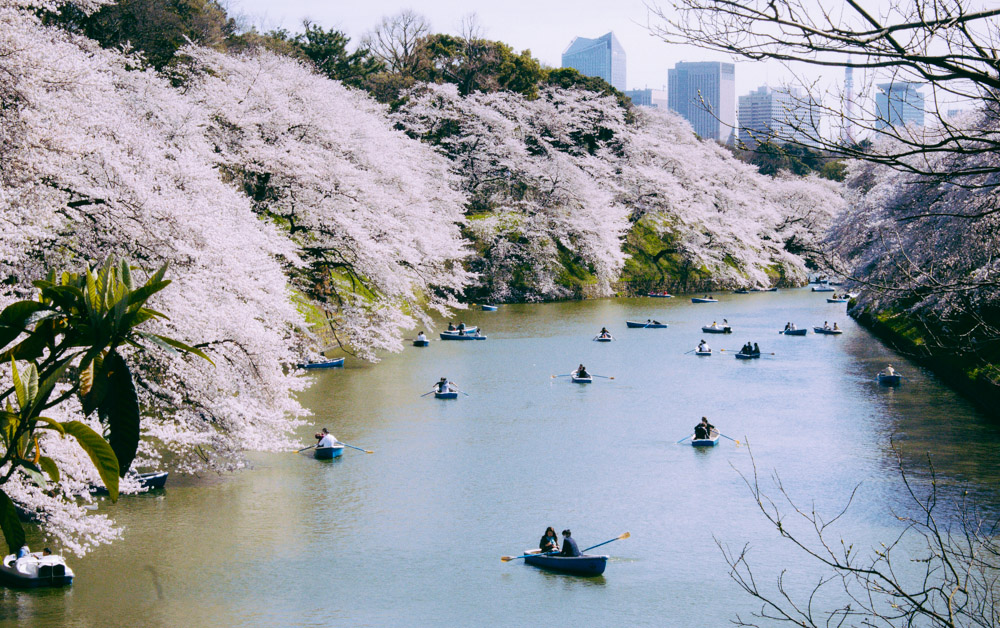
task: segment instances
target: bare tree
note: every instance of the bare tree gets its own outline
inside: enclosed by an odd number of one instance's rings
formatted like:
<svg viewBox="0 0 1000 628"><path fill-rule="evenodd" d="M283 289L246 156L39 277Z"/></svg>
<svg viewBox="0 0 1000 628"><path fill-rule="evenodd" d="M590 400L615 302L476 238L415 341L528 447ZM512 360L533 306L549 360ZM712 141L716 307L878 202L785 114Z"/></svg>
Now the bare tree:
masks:
<svg viewBox="0 0 1000 628"><path fill-rule="evenodd" d="M910 173L934 177L957 185L997 185L983 182L982 176L1000 172L1000 166L993 160L966 159L941 167L940 155L989 155L1000 149L1000 137L994 125L1000 110L1000 8L974 10L972 0L893 0L876 13L857 0L675 0L675 14L647 4L651 15L650 31L668 42L690 44L754 61L775 60L793 66L798 63L823 68L857 68L865 71L867 92L874 92L877 81L921 83L930 89L925 114L932 119L921 129L884 123L890 113L866 104L867 98L851 98L845 93L826 94L816 81L795 79L804 92L801 104L868 137L872 142L844 142L821 135L816 124L790 124L790 132L779 140L812 144L841 156L873 161ZM974 103L983 115L952 118L946 110L957 102Z"/></svg>
<svg viewBox="0 0 1000 628"><path fill-rule="evenodd" d="M362 38L361 45L369 50L386 65L390 72L404 76L413 76L419 65L419 50L422 40L430 31L430 22L423 16L408 9L395 15L383 17L379 24Z"/></svg>
<svg viewBox="0 0 1000 628"><path fill-rule="evenodd" d="M752 626L785 624L807 628L838 626L925 626L938 628L1000 626L1000 529L996 520L985 520L964 500L957 505L957 515L940 515L938 483L928 457L931 485L925 489L914 484L905 470L900 451L893 445L897 468L907 492L913 514L891 513L901 526L894 538L867 549L835 535L831 528L846 513L858 489L854 490L843 511L827 519L811 508L801 508L791 499L776 473L773 477L783 507L771 499L761 487L755 463L752 476L741 475L765 519L788 541L825 572L811 590L801 596L793 593L783 570L773 588L764 586L751 568L749 544L735 550L716 540L730 568L730 576L742 589L762 604L752 618L736 617L736 626ZM795 530L802 524L809 532L801 536Z"/></svg>

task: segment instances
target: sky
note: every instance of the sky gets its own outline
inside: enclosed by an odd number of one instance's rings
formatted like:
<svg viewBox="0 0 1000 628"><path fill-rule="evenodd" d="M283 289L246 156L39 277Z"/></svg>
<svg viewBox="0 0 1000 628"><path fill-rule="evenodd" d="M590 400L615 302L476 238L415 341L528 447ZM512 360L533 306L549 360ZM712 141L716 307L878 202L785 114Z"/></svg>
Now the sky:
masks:
<svg viewBox="0 0 1000 628"><path fill-rule="evenodd" d="M725 56L693 47L668 44L650 34L646 23L660 19L650 15L643 0L511 0L499 1L467 0L429 0L407 3L396 0L280 0L231 0L230 11L244 16L259 29L267 30L281 26L293 31L301 30L301 22L305 17L327 28L335 28L346 33L355 43L384 16L409 8L427 17L434 32L458 33L462 16L475 12L487 38L505 42L518 51L529 48L534 56L549 66L560 67L562 53L575 36L594 38L613 31L627 53L627 89L664 88L667 82L667 70L679 61L734 61ZM736 66L736 95L743 95L765 84L776 87L790 79L790 74L779 63L738 62ZM824 82L842 81L842 72L832 71ZM650 0L670 11L669 0Z"/></svg>

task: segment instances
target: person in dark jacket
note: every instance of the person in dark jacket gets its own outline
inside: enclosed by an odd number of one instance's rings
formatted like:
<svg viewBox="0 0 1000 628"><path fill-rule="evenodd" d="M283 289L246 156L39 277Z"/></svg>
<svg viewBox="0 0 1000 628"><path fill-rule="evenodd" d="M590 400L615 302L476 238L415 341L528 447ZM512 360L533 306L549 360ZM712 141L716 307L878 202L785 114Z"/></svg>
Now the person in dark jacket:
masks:
<svg viewBox="0 0 1000 628"><path fill-rule="evenodd" d="M759 355L762 353L761 352L757 343L753 343L753 349L752 353L755 355Z"/></svg>
<svg viewBox="0 0 1000 628"><path fill-rule="evenodd" d="M568 529L562 531L562 535L564 536L562 550L560 554L562 556L573 557L580 556L581 554L575 540L571 536L571 531Z"/></svg>
<svg viewBox="0 0 1000 628"><path fill-rule="evenodd" d="M712 430L716 427L709 423L706 417L702 417L701 422L694 427L694 437L696 440L710 438Z"/></svg>
<svg viewBox="0 0 1000 628"><path fill-rule="evenodd" d="M539 544L539 548L543 553L559 551L558 538L553 528L550 525L546 530Z"/></svg>

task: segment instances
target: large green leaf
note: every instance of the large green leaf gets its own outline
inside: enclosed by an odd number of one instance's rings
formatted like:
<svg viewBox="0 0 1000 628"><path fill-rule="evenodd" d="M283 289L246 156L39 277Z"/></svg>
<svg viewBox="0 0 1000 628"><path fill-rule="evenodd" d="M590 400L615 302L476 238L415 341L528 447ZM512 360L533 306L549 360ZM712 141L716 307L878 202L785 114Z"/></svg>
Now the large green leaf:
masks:
<svg viewBox="0 0 1000 628"><path fill-rule="evenodd" d="M82 422L75 421L61 423L67 433L75 437L80 445L89 455L111 497L112 501L116 501L118 497L119 475L119 464L115 454L109 443L99 434Z"/></svg>
<svg viewBox="0 0 1000 628"><path fill-rule="evenodd" d="M40 456L38 463L41 469L46 472L52 482L59 482L60 474L57 464L53 459L45 456Z"/></svg>
<svg viewBox="0 0 1000 628"><path fill-rule="evenodd" d="M0 524L5 540L10 551L15 552L25 544L25 535L21 524L18 517L17 510L14 504L7 494L0 490Z"/></svg>
<svg viewBox="0 0 1000 628"><path fill-rule="evenodd" d="M26 300L16 302L4 308L0 314L0 348L4 347L16 338L22 333L33 315L41 311L51 309L46 305L37 301L30 301Z"/></svg>
<svg viewBox="0 0 1000 628"><path fill-rule="evenodd" d="M151 334L163 342L173 347L182 351L191 353L204 359L214 366L214 362L201 350L195 347L193 347L179 341L157 334Z"/></svg>
<svg viewBox="0 0 1000 628"><path fill-rule="evenodd" d="M131 375L127 363L118 353L113 352L104 359L104 370L107 375L107 388L98 408L99 418L109 429L108 439L120 465L119 473L122 477L130 466L135 456L140 438L140 413L138 400Z"/></svg>
<svg viewBox="0 0 1000 628"><path fill-rule="evenodd" d="M47 482L39 467L27 460L23 459L19 459L15 461L16 465L21 467L22 471L40 488L44 490L47 488Z"/></svg>

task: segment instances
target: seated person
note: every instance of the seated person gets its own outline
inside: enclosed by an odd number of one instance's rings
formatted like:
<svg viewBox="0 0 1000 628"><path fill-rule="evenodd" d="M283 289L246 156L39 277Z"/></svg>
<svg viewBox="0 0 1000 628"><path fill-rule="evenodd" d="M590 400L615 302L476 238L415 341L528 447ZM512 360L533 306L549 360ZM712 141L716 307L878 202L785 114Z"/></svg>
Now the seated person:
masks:
<svg viewBox="0 0 1000 628"><path fill-rule="evenodd" d="M546 530L540 541L539 548L543 553L559 551L558 538L552 527L550 525Z"/></svg>
<svg viewBox="0 0 1000 628"><path fill-rule="evenodd" d="M421 341L426 341L427 339L425 334L422 330L417 334L416 340Z"/></svg>
<svg viewBox="0 0 1000 628"><path fill-rule="evenodd" d="M327 428L323 428L320 433L319 431L315 436L319 441L316 446L318 448L325 448L334 447L337 441L333 435L329 433Z"/></svg>
<svg viewBox="0 0 1000 628"><path fill-rule="evenodd" d="M709 423L707 417L703 417L700 423L696 425L694 429L695 439L706 439L711 438L712 432L715 428L715 426Z"/></svg>
<svg viewBox="0 0 1000 628"><path fill-rule="evenodd" d="M456 329L456 328L452 322L449 322L447 330L450 331L455 331Z"/></svg>
<svg viewBox="0 0 1000 628"><path fill-rule="evenodd" d="M710 347L709 346L705 341L706 340L701 340L700 345L699 343L697 351L702 352L706 352L711 351Z"/></svg>
<svg viewBox="0 0 1000 628"><path fill-rule="evenodd" d="M580 364L577 370L577 377L588 377L589 375L584 365Z"/></svg>
<svg viewBox="0 0 1000 628"><path fill-rule="evenodd" d="M580 556L581 554L575 540L571 538L571 531L567 529L562 531L564 537L562 550L560 554L561 556L574 557Z"/></svg>

